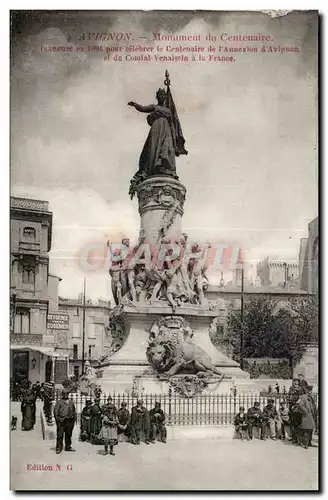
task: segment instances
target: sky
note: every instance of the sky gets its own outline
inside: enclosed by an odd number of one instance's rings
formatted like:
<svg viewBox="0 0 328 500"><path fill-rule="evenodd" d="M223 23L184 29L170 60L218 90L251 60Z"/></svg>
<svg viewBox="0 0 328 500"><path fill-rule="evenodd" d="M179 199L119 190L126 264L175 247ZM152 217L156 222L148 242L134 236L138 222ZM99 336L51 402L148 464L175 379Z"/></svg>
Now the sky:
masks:
<svg viewBox="0 0 328 500"><path fill-rule="evenodd" d="M88 249L97 245L105 250L108 238L114 240L125 234L135 240L139 230L138 202L128 197L129 181L138 168L139 156L148 132L145 116L126 105L131 100L144 104L154 103L156 90L163 85L165 68L169 70L172 90L186 141L188 156L176 158L178 174L187 191L182 227L192 238L202 241L236 242L246 249L254 262L269 255L281 259L297 260L300 238L307 236L307 225L317 214L317 21L315 12L291 12L286 16L274 18L262 13L224 12L79 12L61 13L39 12L13 13L11 60L11 195L47 200L53 215L53 232L50 271L61 277L59 295L76 297L82 289L83 277L87 275L87 294L93 298L108 298L111 292L105 253L100 252L99 264L91 271L85 262ZM41 52L40 45L80 45L79 37L82 32L132 32L134 37L146 36L145 44L157 45L151 41L153 32L184 35L199 34L204 38L210 33L218 36L222 33L241 35L267 34L273 37L275 46L299 46L299 53L237 54L235 64L209 63L143 63L104 61L103 54Z"/></svg>

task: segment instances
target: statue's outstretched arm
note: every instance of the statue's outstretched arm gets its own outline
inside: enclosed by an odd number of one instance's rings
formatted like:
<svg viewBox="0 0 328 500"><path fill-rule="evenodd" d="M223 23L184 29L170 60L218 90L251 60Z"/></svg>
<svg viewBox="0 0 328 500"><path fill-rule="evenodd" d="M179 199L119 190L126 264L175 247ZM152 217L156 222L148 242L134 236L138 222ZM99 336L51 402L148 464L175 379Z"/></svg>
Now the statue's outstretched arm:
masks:
<svg viewBox="0 0 328 500"><path fill-rule="evenodd" d="M154 105L150 105L144 106L132 101L131 101L127 104L134 107L135 107L136 110L140 112L149 113L153 112L155 108L155 106Z"/></svg>

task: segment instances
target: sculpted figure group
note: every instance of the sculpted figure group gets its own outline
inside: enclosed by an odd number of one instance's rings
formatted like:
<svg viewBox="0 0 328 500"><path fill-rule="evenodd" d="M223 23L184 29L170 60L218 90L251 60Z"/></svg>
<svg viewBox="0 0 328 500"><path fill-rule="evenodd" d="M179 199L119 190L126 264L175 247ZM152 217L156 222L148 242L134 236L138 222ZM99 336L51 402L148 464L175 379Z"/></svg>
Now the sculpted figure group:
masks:
<svg viewBox="0 0 328 500"><path fill-rule="evenodd" d="M144 300L149 300L151 304L158 300L164 300L170 304L174 312L177 307L185 303L205 305L204 291L208 285L208 280L203 262L205 251L198 243L187 245L187 235L185 234L174 240L164 237L156 248L152 248L146 242L142 231L135 247L130 247L130 240L126 238L122 239L121 246L114 249L110 243L112 265L110 269L112 292L116 305L120 305L124 297L134 303L140 301L143 294Z"/></svg>

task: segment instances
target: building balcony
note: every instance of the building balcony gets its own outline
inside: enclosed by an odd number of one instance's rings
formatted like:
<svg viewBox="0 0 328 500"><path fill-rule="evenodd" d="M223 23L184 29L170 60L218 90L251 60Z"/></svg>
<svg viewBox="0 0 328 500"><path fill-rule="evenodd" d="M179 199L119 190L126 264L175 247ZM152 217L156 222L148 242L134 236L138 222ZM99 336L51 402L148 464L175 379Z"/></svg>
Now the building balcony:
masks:
<svg viewBox="0 0 328 500"><path fill-rule="evenodd" d="M26 253L29 254L36 255L40 255L41 250L40 249L40 243L34 242L28 242L20 241L19 244L19 252L22 254Z"/></svg>
<svg viewBox="0 0 328 500"><path fill-rule="evenodd" d="M78 355L73 353L74 354L70 353L69 356L69 360L72 361L82 361L82 354L79 353ZM97 354L92 354L94 355L88 356L86 353L85 356L84 361L90 361L90 362L94 361L98 361L99 357Z"/></svg>
<svg viewBox="0 0 328 500"><path fill-rule="evenodd" d="M42 345L43 338L43 334L27 334L15 333L11 333L10 338L11 344L24 345Z"/></svg>

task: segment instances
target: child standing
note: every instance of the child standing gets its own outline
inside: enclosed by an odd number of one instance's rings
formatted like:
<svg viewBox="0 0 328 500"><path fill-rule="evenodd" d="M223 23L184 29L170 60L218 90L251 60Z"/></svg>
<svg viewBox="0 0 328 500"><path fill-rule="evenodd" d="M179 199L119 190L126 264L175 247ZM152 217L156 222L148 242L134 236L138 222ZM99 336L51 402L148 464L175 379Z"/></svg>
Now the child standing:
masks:
<svg viewBox="0 0 328 500"><path fill-rule="evenodd" d="M99 437L103 441L105 448L105 455L109 454L108 453L108 444L110 448L110 454L115 455L113 450L114 446L118 444L117 435L118 417L117 419L116 413L113 408L109 408L106 415L103 418L103 422Z"/></svg>

